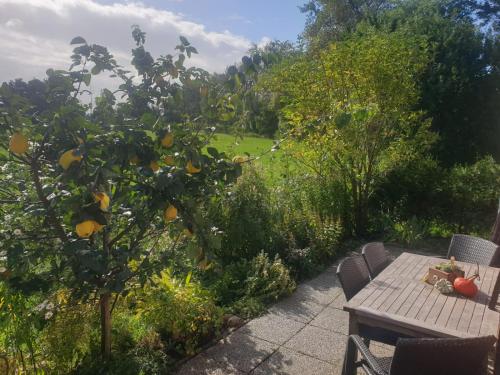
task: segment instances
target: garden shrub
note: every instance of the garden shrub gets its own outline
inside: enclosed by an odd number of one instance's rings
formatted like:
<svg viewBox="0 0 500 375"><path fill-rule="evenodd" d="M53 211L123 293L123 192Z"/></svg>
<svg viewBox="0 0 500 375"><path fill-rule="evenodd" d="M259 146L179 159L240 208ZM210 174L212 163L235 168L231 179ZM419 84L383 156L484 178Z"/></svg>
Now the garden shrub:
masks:
<svg viewBox="0 0 500 375"><path fill-rule="evenodd" d="M488 232L495 218L500 188L500 166L489 156L469 165L458 165L448 169L441 168L433 159L419 159L394 170L378 182L378 189L372 198L373 226L376 230L385 230L392 239L401 239L404 243L413 242L426 236L448 236L452 233Z"/></svg>
<svg viewBox="0 0 500 375"><path fill-rule="evenodd" d="M429 228L426 222L417 218L414 216L408 220L398 221L392 221L391 223L392 225L387 229L388 233L387 238L388 240L397 242L409 245L414 244L422 240L427 236L429 232Z"/></svg>
<svg viewBox="0 0 500 375"><path fill-rule="evenodd" d="M320 270L337 255L337 251L344 234L338 207L338 197L334 195L329 198L329 202L325 202L322 210L315 207L320 207L327 196L318 193L316 184L303 181L304 185L300 185L300 190L293 187L283 187L276 195L279 217L278 227L277 231L280 235L280 245L279 252L283 260L291 269L294 276L298 279L309 277Z"/></svg>
<svg viewBox="0 0 500 375"><path fill-rule="evenodd" d="M291 277L289 271L277 255L272 261L268 255L262 252L251 261L249 270L245 284L245 292L246 296L255 297L265 303L275 301L281 296L290 294L296 287L295 283Z"/></svg>
<svg viewBox="0 0 500 375"><path fill-rule="evenodd" d="M295 282L291 276L290 271L277 255L276 255L273 261L266 253L262 252L251 260L247 260L243 259L238 262L231 264L223 270L216 270L212 271L211 279L214 280L211 287L219 303L224 306L231 312L236 314L244 318L249 318L258 315L264 311L267 304L276 300L283 296L289 295L295 288Z"/></svg>
<svg viewBox="0 0 500 375"><path fill-rule="evenodd" d="M130 301L135 303L135 307L139 317L161 334L162 339L166 344L166 350L173 355L190 355L195 353L199 346L211 339L221 326L222 322L222 311L215 304L211 293L192 280L181 281L172 277L168 271L162 271L159 276L154 276L150 283L146 284L142 290L137 290L135 294L129 297Z"/></svg>
<svg viewBox="0 0 500 375"><path fill-rule="evenodd" d="M247 166L233 188L220 200L214 203L209 209L210 222L217 226L222 232L222 240L219 248L213 251L221 264L227 264L244 259L251 260L263 250L269 253L274 253L275 240L274 225L274 217L271 198L271 193L267 187L263 178L252 166Z"/></svg>
<svg viewBox="0 0 500 375"><path fill-rule="evenodd" d="M443 187L446 193L446 205L443 210L443 215L456 225L456 232L462 232L481 231L482 228L490 228L495 219L500 189L500 165L495 162L492 157L486 157L471 165L457 165L451 169L447 178L444 182Z"/></svg>
<svg viewBox="0 0 500 375"><path fill-rule="evenodd" d="M51 373L58 374L66 374L75 369L85 356L89 354L92 337L92 331L96 329L98 325L98 320L97 309L93 306L87 303L76 303L72 304L68 303L60 307L53 317L44 328L40 336L42 350L45 361L50 367Z"/></svg>

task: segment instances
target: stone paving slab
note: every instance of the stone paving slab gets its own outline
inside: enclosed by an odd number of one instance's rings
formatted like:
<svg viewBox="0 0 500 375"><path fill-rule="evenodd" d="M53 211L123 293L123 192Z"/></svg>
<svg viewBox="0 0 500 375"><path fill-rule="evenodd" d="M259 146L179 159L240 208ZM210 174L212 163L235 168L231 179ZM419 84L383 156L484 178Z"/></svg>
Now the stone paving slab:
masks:
<svg viewBox="0 0 500 375"><path fill-rule="evenodd" d="M342 293L333 300L333 302L328 306L330 307L342 310L344 305L346 302L346 300L344 294Z"/></svg>
<svg viewBox="0 0 500 375"><path fill-rule="evenodd" d="M308 325L290 340L284 344L285 347L294 351L300 353L325 361L337 366L341 365L345 350L347 338L346 336L335 332Z"/></svg>
<svg viewBox="0 0 500 375"><path fill-rule="evenodd" d="M287 341L303 328L305 327L305 323L302 323L295 320L288 319L273 313L269 313L261 317L254 319L238 330L239 333L246 334L280 345L284 344Z"/></svg>
<svg viewBox="0 0 500 375"><path fill-rule="evenodd" d="M220 341L217 345L208 349L204 354L209 358L219 363L224 364L241 371L247 373L252 370L278 349L278 345L237 331Z"/></svg>
<svg viewBox="0 0 500 375"><path fill-rule="evenodd" d="M308 323L320 312L324 309L324 306L308 299L304 299L302 295L293 294L293 295L277 303L269 309L269 312L281 317L303 323Z"/></svg>
<svg viewBox="0 0 500 375"><path fill-rule="evenodd" d="M325 362L309 356L298 353L282 347L254 370L251 374L260 375L285 374L292 375L316 375L325 374L332 375L340 374L340 369L337 370L332 364Z"/></svg>
<svg viewBox="0 0 500 375"><path fill-rule="evenodd" d="M348 334L349 320L349 316L348 312L338 309L330 307L327 307L320 313L311 321L310 325L328 330L346 335Z"/></svg>
<svg viewBox="0 0 500 375"><path fill-rule="evenodd" d="M178 373L178 375L243 375L246 373L240 371L233 366L229 363L220 363L211 358L204 353L199 354L184 365Z"/></svg>

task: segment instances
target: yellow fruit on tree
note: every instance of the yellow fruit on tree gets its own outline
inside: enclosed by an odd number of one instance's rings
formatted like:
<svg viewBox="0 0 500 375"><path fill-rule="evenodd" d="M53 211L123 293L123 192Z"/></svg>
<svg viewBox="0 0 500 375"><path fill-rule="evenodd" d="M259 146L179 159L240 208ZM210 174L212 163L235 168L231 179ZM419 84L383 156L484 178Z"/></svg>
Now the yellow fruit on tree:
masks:
<svg viewBox="0 0 500 375"><path fill-rule="evenodd" d="M28 150L29 146L27 138L21 133L17 132L11 136L9 144L9 150L13 153L20 155L26 153Z"/></svg>
<svg viewBox="0 0 500 375"><path fill-rule="evenodd" d="M175 160L172 156L168 155L164 157L164 161L166 165L170 166L174 166L175 164Z"/></svg>
<svg viewBox="0 0 500 375"><path fill-rule="evenodd" d="M101 224L95 221L93 221L94 227L94 232L97 232L101 231L104 226L104 225Z"/></svg>
<svg viewBox="0 0 500 375"><path fill-rule="evenodd" d="M76 149L72 149L67 151L62 154L59 160L59 163L64 170L66 170L70 167L73 162L77 162L81 161L83 157L77 153Z"/></svg>
<svg viewBox="0 0 500 375"><path fill-rule="evenodd" d="M176 219L177 217L177 213L178 211L176 207L172 205L170 205L165 209L164 216L165 220L168 221L172 221Z"/></svg>
<svg viewBox="0 0 500 375"><path fill-rule="evenodd" d="M186 167L186 171L191 174L195 174L200 172L201 170L201 165L200 168L198 168L193 165L192 161L188 161Z"/></svg>
<svg viewBox="0 0 500 375"><path fill-rule="evenodd" d="M166 133L164 137L162 138L161 143L163 147L169 148L173 146L174 141L174 137L172 133Z"/></svg>
<svg viewBox="0 0 500 375"><path fill-rule="evenodd" d="M102 192L97 192L99 193L94 193L94 197L95 201L100 203L100 209L103 211L107 211L110 203L110 199L109 197L106 193Z"/></svg>
<svg viewBox="0 0 500 375"><path fill-rule="evenodd" d="M153 170L153 172L157 172L160 168L157 162L158 161L151 161L149 167L150 165L151 170Z"/></svg>
<svg viewBox="0 0 500 375"><path fill-rule="evenodd" d="M93 233L95 229L94 222L93 220L86 220L76 225L76 232L78 236L82 238L86 238L90 237Z"/></svg>
<svg viewBox="0 0 500 375"><path fill-rule="evenodd" d="M90 237L93 233L99 232L105 226L101 224L94 220L86 220L76 225L76 232L78 236L82 238L86 238Z"/></svg>

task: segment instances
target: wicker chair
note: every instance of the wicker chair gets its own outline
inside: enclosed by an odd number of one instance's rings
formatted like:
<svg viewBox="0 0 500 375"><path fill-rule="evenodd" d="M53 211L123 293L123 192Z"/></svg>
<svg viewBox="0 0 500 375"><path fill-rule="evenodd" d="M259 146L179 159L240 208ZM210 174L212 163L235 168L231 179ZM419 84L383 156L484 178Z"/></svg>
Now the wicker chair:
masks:
<svg viewBox="0 0 500 375"><path fill-rule="evenodd" d="M373 242L365 245L362 249L362 255L368 267L371 279L373 279L391 262L388 256L383 243L379 242Z"/></svg>
<svg viewBox="0 0 500 375"><path fill-rule="evenodd" d="M398 341L392 358L378 358L373 355L365 344L360 336L353 335L349 336L344 360L343 375L356 375L356 368L361 367L368 375L441 375L445 374L462 375L485 375L487 371L488 352L492 349L496 340L494 336L459 339L455 338L437 339L422 338L418 339L402 339ZM361 356L361 360L357 361L358 350Z"/></svg>
<svg viewBox="0 0 500 375"><path fill-rule="evenodd" d="M337 269L337 276L341 284L344 293L347 300L349 300L353 297L370 282L369 272L366 264L362 257L347 257L340 263ZM376 327L368 326L360 324L358 330L368 346L370 340L376 341L391 345L395 345L398 339L405 336L394 332Z"/></svg>
<svg viewBox="0 0 500 375"><path fill-rule="evenodd" d="M457 261L472 263L479 263L480 265L493 266L498 264L499 246L492 242L481 238L460 234L454 234L451 241L447 257L450 258L454 256Z"/></svg>
<svg viewBox="0 0 500 375"><path fill-rule="evenodd" d="M362 257L346 257L339 265L336 272L347 300L349 300L361 290L365 286L370 282L370 278L369 271L365 262Z"/></svg>

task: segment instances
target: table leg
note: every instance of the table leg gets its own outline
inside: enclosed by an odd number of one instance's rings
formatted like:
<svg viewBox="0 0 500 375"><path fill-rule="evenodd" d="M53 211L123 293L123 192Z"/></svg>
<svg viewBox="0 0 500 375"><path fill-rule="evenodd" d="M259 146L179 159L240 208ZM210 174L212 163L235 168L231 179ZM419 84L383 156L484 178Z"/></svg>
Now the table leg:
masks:
<svg viewBox="0 0 500 375"><path fill-rule="evenodd" d="M493 374L496 375L500 375L500 371L499 367L500 363L500 350L499 345L500 347L500 341L497 341L495 348L495 354L493 357L493 361L494 361L493 365L494 367Z"/></svg>
<svg viewBox="0 0 500 375"><path fill-rule="evenodd" d="M350 340L348 340L344 358L343 369L343 375L356 375L356 365L355 365L357 358L357 349L355 344ZM356 318L355 314L351 312L349 314L349 335L355 334L359 334L359 325Z"/></svg>
<svg viewBox="0 0 500 375"><path fill-rule="evenodd" d="M357 318L355 314L350 312L349 315L349 335L354 334L359 334L359 324L357 320Z"/></svg>

